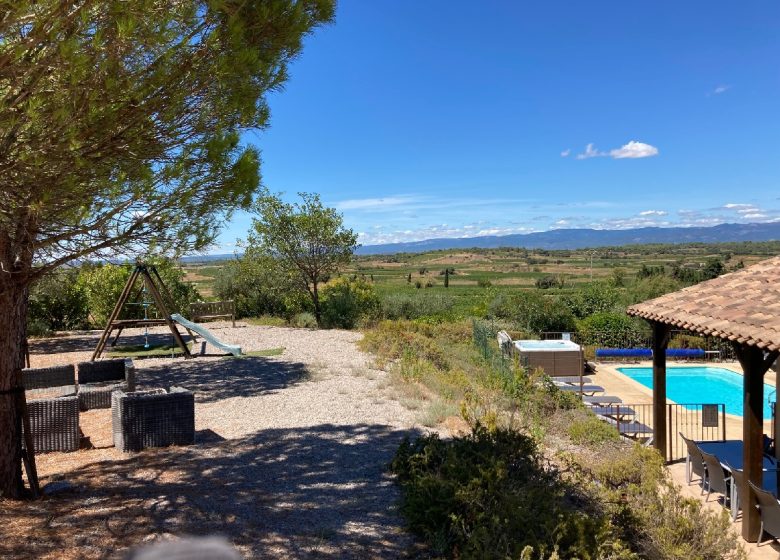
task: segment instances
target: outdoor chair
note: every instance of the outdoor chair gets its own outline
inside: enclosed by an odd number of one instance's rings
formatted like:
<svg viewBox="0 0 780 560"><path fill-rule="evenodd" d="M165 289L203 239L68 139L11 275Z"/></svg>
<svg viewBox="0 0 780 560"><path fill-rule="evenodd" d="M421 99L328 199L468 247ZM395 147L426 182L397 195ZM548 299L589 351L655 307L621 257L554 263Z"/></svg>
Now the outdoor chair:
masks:
<svg viewBox="0 0 780 560"><path fill-rule="evenodd" d="M80 440L79 419L79 404L77 395L31 400L27 402L27 407L30 425L30 433L33 444L34 452L39 453L57 451L75 451L79 449Z"/></svg>
<svg viewBox="0 0 780 560"><path fill-rule="evenodd" d="M730 464L726 463L726 464L730 471L733 479L735 490L731 496L731 501L730 505L732 520L736 521L738 514L741 509L740 491L742 490L744 482L744 471L733 468Z"/></svg>
<svg viewBox="0 0 780 560"><path fill-rule="evenodd" d="M84 362L78 363L78 393L81 410L111 408L111 393L117 390L131 392L135 390L135 369L131 359L112 359L98 361Z"/></svg>
<svg viewBox="0 0 780 560"><path fill-rule="evenodd" d="M502 330L497 333L497 340L499 348L501 351L503 356L506 357L510 356L512 351L512 340L509 334L506 331Z"/></svg>
<svg viewBox="0 0 780 560"><path fill-rule="evenodd" d="M759 488L749 481L750 486L755 493L757 498L757 507L759 511L761 522L757 545L760 545L764 532L768 533L772 538L780 537L780 504L775 496L770 492Z"/></svg>
<svg viewBox="0 0 780 560"><path fill-rule="evenodd" d="M680 432L679 435L684 441L686 445L689 457L689 467L686 473L686 479L689 484L692 480L692 475L694 474L699 476L699 483L703 492L707 476L705 464L700 450L694 441L687 438Z"/></svg>
<svg viewBox="0 0 780 560"><path fill-rule="evenodd" d="M47 396L61 396L74 395L76 392L76 380L75 367L72 365L66 365L41 368L28 368L22 370L22 384L31 397L36 398L45 394Z"/></svg>
<svg viewBox="0 0 780 560"><path fill-rule="evenodd" d="M730 489L731 477L727 476L718 458L714 455L701 451L707 471L706 483L707 493L706 502L714 491L723 495L725 502L728 502L730 495Z"/></svg>
<svg viewBox="0 0 780 560"><path fill-rule="evenodd" d="M163 447L173 445L189 445L194 443L195 436L194 417L194 396L192 392L178 387L171 387L169 391L162 389L126 393L120 390L113 391L112 400L112 425L114 445L122 451L138 451L150 447Z"/></svg>

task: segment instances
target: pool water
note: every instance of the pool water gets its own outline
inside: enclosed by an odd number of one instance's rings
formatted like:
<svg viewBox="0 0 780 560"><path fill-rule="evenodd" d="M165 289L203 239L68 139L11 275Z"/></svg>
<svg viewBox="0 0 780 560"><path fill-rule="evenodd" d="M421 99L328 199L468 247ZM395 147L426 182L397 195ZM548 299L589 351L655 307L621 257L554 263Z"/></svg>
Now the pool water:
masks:
<svg viewBox="0 0 780 560"><path fill-rule="evenodd" d="M725 403L727 413L743 417L743 376L727 369L712 367L667 367L667 398L681 404L714 404ZM649 388L653 388L652 375L652 367L624 367L616 369L623 374ZM769 405L769 396L773 402L775 398L775 387L764 383L764 419L771 418L771 411Z"/></svg>

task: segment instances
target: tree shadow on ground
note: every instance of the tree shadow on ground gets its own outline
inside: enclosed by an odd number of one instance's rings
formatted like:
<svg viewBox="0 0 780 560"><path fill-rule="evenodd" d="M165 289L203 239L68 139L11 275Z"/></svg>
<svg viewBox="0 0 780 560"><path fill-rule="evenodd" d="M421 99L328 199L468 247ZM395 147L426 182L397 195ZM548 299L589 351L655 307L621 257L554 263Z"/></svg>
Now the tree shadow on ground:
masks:
<svg viewBox="0 0 780 560"><path fill-rule="evenodd" d="M30 355L43 355L76 352L94 351L100 338L100 331L41 339L29 339ZM117 348L124 346L142 346L148 341L151 346L176 345L175 340L171 332L155 333L149 333L148 337L135 328L133 333L122 334L117 343ZM103 358L113 348L110 344L113 340L112 336L104 351ZM180 330L185 342L190 342L190 338L182 328Z"/></svg>
<svg viewBox="0 0 780 560"><path fill-rule="evenodd" d="M238 359L233 358L178 360L172 363L146 366L143 362L137 362L136 378L139 389L179 386L195 392L197 402L212 402L234 397L248 397L280 390L306 379L309 375L307 368L303 363L274 360L263 357L246 357Z"/></svg>
<svg viewBox="0 0 780 560"><path fill-rule="evenodd" d="M149 540L152 535L224 535L248 557L309 558L395 558L414 555L414 540L403 531L395 508L399 493L386 467L404 436L418 434L413 431L372 424L338 426L327 424L304 428L263 430L245 438L178 448L150 450L117 461L92 463L66 475L75 489L26 506L28 532L36 538L0 540L0 557L47 557L42 553L67 550L77 558L115 558L121 549ZM0 520L19 514L12 510L0 513Z"/></svg>

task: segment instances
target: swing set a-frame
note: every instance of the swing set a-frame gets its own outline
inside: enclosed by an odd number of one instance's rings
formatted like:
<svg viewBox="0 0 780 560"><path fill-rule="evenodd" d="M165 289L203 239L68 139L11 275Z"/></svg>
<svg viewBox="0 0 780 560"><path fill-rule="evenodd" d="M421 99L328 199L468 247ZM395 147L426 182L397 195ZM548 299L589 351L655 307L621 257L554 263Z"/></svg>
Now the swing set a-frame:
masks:
<svg viewBox="0 0 780 560"><path fill-rule="evenodd" d="M117 302L110 316L91 359L93 361L99 359L104 351L115 330L116 334L110 344L114 346L124 329L168 325L176 343L181 349L185 358L193 357L178 328L171 316L170 309L175 307L173 297L166 287L155 266L139 262L135 266L123 289ZM144 306L145 314L144 318L119 318L126 305L132 303L142 295L147 295L151 296L152 301L144 301L139 304ZM149 318L145 308L153 304L156 306L158 318ZM194 340L193 334L187 329L188 334ZM140 287L135 287L140 278L141 282Z"/></svg>

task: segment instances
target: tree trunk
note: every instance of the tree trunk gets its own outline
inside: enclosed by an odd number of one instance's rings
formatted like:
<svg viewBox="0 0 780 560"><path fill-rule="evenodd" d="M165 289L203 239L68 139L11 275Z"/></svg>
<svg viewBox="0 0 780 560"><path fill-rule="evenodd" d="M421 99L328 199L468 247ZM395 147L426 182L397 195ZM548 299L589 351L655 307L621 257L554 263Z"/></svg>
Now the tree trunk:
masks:
<svg viewBox="0 0 780 560"><path fill-rule="evenodd" d="M313 282L312 291L312 299L314 307L314 312L316 321L318 328L321 327L321 311L318 290L318 286L317 282Z"/></svg>
<svg viewBox="0 0 780 560"><path fill-rule="evenodd" d="M0 278L0 341L0 497L21 498L24 490L21 469L21 417L19 405L18 390L22 387L21 370L24 366L24 342L26 338L26 319L28 300L28 289L25 283L10 275L2 274Z"/></svg>

